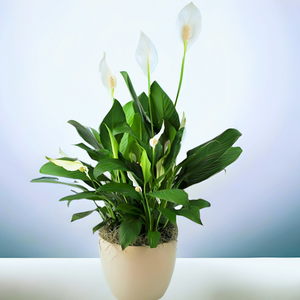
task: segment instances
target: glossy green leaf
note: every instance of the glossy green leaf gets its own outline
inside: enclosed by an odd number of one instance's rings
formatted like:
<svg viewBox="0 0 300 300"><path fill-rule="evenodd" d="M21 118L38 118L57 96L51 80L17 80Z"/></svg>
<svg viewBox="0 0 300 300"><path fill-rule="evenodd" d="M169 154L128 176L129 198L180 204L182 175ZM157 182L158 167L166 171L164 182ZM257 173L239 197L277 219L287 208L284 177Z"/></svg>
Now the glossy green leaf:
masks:
<svg viewBox="0 0 300 300"><path fill-rule="evenodd" d="M86 151L90 157L92 159L96 161L98 161L102 158L100 154L95 151L95 150L90 148L86 145L84 143L81 143L74 145ZM104 150L103 148L102 150Z"/></svg>
<svg viewBox="0 0 300 300"><path fill-rule="evenodd" d="M136 206L129 203L122 203L118 205L117 208L118 211L123 211L123 212L132 214L137 215L141 215L142 213L142 211L137 207Z"/></svg>
<svg viewBox="0 0 300 300"><path fill-rule="evenodd" d="M145 150L143 150L141 158L141 164L144 178L144 182L145 184L149 182L150 181L152 177L151 170L151 164L148 158L147 154Z"/></svg>
<svg viewBox="0 0 300 300"><path fill-rule="evenodd" d="M93 228L93 234L106 224L109 220L105 220L103 221L97 225Z"/></svg>
<svg viewBox="0 0 300 300"><path fill-rule="evenodd" d="M87 211L74 214L73 215L71 221L72 222L83 218L91 214L98 209L94 209L94 210Z"/></svg>
<svg viewBox="0 0 300 300"><path fill-rule="evenodd" d="M175 210L170 208L164 208L160 209L160 210L164 216L168 219L174 224L176 225L176 217L177 215Z"/></svg>
<svg viewBox="0 0 300 300"><path fill-rule="evenodd" d="M217 141L220 143L220 147L219 151L223 152L230 148L237 140L242 134L237 130L232 128L230 128L224 131L224 132L211 140L196 147L192 149L187 152L187 156L190 156L196 153L198 149L213 141Z"/></svg>
<svg viewBox="0 0 300 300"><path fill-rule="evenodd" d="M243 150L239 147L231 147L225 154L211 164L202 168L196 169L195 167L195 171L187 177L184 178L179 185L179 189L183 189L187 188L187 187L205 180L223 170L229 165L235 161L239 157ZM180 180L180 176L176 179L176 183Z"/></svg>
<svg viewBox="0 0 300 300"><path fill-rule="evenodd" d="M123 250L128 246L134 242L140 233L142 228L142 220L140 219L133 219L135 220L126 221L122 222L120 226L119 237L119 241Z"/></svg>
<svg viewBox="0 0 300 300"><path fill-rule="evenodd" d="M123 106L123 110L124 112L126 117L126 121L129 126L133 125L132 124L135 113L133 106L133 101L131 101L127 103Z"/></svg>
<svg viewBox="0 0 300 300"><path fill-rule="evenodd" d="M165 160L164 165L166 170L173 167L174 164L179 153L181 146L181 142L184 130L184 128L181 128L176 134L174 140L171 145L169 153Z"/></svg>
<svg viewBox="0 0 300 300"><path fill-rule="evenodd" d="M157 198L164 200L180 205L189 206L188 194L184 191L180 189L170 189L166 190L161 190L146 194L149 196Z"/></svg>
<svg viewBox="0 0 300 300"><path fill-rule="evenodd" d="M96 138L92 129L88 127L86 127L82 125L76 121L72 120L69 120L68 123L74 126L76 129L79 135L88 143L96 149L101 149L103 148L99 141L96 139L98 139L98 135Z"/></svg>
<svg viewBox="0 0 300 300"><path fill-rule="evenodd" d="M96 193L92 191L88 191L90 192L85 192L77 193L67 196L64 197L59 200L60 201L78 200L82 199L97 200L101 199L101 195L94 194Z"/></svg>
<svg viewBox="0 0 300 300"><path fill-rule="evenodd" d="M101 141L105 149L109 150L113 153L113 150L111 142L111 138L108 129L107 131L107 126L113 134L113 130L120 124L126 123L126 117L122 107L120 103L115 99L112 107L101 123L99 128ZM119 143L122 137L122 133L115 136L118 143Z"/></svg>
<svg viewBox="0 0 300 300"><path fill-rule="evenodd" d="M189 207L191 208L185 207L183 207L175 212L177 212L177 215L183 216L201 225L203 225L200 219L200 215L199 208L198 208L194 206Z"/></svg>
<svg viewBox="0 0 300 300"><path fill-rule="evenodd" d="M84 187L82 186L77 184L67 183L59 181L59 179L54 177L40 177L42 178L37 178L30 181L32 182L49 183L59 184L66 185L73 187L78 188L84 191L89 191Z"/></svg>
<svg viewBox="0 0 300 300"><path fill-rule="evenodd" d="M124 162L123 162L119 159L109 158L105 158L101 160L100 160L94 169L94 177L97 178L105 172L110 172L114 170L130 171L129 170L127 166L126 166Z"/></svg>
<svg viewBox="0 0 300 300"><path fill-rule="evenodd" d="M157 231L154 231L148 230L148 236L149 244L150 248L156 248L158 245L160 238L161 233Z"/></svg>
<svg viewBox="0 0 300 300"><path fill-rule="evenodd" d="M156 81L154 81L151 86L151 99L153 107L152 111L153 113L153 121L156 127L161 128L162 122L164 120L168 121L177 131L179 129L180 123L179 117L177 112L172 101L159 85Z"/></svg>
<svg viewBox="0 0 300 300"><path fill-rule="evenodd" d="M141 199L141 195L137 192L136 192L134 187L131 185L124 183L110 182L112 183L108 183L98 188L97 191L112 192L116 192L126 196L129 196L134 199Z"/></svg>
<svg viewBox="0 0 300 300"><path fill-rule="evenodd" d="M201 199L197 199L199 200L190 200L190 206L194 206L198 208L198 209L207 208L205 207L210 207L211 205L208 201Z"/></svg>
<svg viewBox="0 0 300 300"><path fill-rule="evenodd" d="M119 72L121 73L124 79L127 86L132 97L136 108L137 108L137 112L141 115L142 123L145 124L146 128L148 131L148 133L151 132L150 126L151 121L145 112L143 107L136 94L129 76L127 72L123 71Z"/></svg>

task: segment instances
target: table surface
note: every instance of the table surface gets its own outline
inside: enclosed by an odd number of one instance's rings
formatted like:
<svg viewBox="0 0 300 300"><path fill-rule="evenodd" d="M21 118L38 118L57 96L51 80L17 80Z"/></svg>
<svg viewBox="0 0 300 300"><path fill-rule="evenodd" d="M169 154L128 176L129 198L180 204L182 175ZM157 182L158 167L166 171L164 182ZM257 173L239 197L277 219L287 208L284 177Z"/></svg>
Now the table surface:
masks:
<svg viewBox="0 0 300 300"><path fill-rule="evenodd" d="M263 300L300 300L300 258L198 258L194 259L188 258L177 258L172 280L168 289L162 300ZM102 271L100 258L0 258L0 299L7 300L80 300L115 300L107 285Z"/></svg>

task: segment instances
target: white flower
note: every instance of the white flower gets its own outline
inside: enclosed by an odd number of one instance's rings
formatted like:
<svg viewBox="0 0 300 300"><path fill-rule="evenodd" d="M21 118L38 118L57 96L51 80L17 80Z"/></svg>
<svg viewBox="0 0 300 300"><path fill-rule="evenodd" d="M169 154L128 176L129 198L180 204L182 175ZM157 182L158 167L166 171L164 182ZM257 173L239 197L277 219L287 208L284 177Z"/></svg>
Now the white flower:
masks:
<svg viewBox="0 0 300 300"><path fill-rule="evenodd" d="M159 133L149 140L149 143L152 148L155 148L156 144L157 144L159 139L163 133L164 131L164 123L163 123L160 131L159 132Z"/></svg>
<svg viewBox="0 0 300 300"><path fill-rule="evenodd" d="M88 168L84 165L78 160L74 161L64 160L53 159L46 157L49 161L56 165L64 168L65 170L70 171L78 171L85 172L88 178L90 178L88 174Z"/></svg>
<svg viewBox="0 0 300 300"><path fill-rule="evenodd" d="M159 203L157 204L161 204L161 200L158 198L156 198L156 201Z"/></svg>
<svg viewBox="0 0 300 300"><path fill-rule="evenodd" d="M131 173L132 172L127 172L127 175L129 179L133 182L133 186L134 186L136 191L138 192L142 192L142 190L140 186L138 184L134 177Z"/></svg>
<svg viewBox="0 0 300 300"><path fill-rule="evenodd" d="M177 25L179 32L181 40L185 43L187 43L187 49L189 49L191 45L195 42L199 35L201 30L202 25L201 24L201 15L199 10L191 1L191 3L185 6L179 13L177 19Z"/></svg>
<svg viewBox="0 0 300 300"><path fill-rule="evenodd" d="M113 75L107 64L106 59L106 53L104 52L102 60L100 61L99 70L101 78L103 85L110 91L108 92L113 92L116 87L117 82L116 77L117 76Z"/></svg>
<svg viewBox="0 0 300 300"><path fill-rule="evenodd" d="M179 129L183 128L184 126L185 128L186 120L185 114L183 111L183 115Z"/></svg>
<svg viewBox="0 0 300 300"><path fill-rule="evenodd" d="M136 51L135 56L137 61L143 72L147 77L148 73L148 67L149 69L149 73L153 72L158 62L158 57L156 49L154 45L148 37L141 31L140 36L139 42Z"/></svg>

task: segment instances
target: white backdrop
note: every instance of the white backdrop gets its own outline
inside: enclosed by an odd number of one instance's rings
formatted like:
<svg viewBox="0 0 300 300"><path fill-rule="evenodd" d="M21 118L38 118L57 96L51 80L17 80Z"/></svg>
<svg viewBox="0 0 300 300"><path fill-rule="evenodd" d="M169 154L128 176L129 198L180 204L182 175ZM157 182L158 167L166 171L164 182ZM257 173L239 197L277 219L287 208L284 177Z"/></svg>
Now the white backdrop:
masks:
<svg viewBox="0 0 300 300"><path fill-rule="evenodd" d="M150 37L157 49L159 57L158 65L152 75L152 80L157 80L171 98L175 98L179 78L183 47L176 35L175 21L178 13L188 2L160 0L142 1L133 0L99 1L1 0L0 5L0 136L1 145L0 257L98 257L97 235L91 235L92 227L101 221L96 214L70 224L71 214L93 208L93 203L75 200L69 207L57 200L70 193L68 187L46 184L28 183L33 178L41 177L38 170L46 161L45 156L58 157L59 146L70 156L89 160L82 150L71 145L82 141L68 121L72 119L96 129L112 104L110 98L100 81L98 66L105 50L109 66L116 72L127 70L138 94L147 88L147 80L135 60L134 56L141 30ZM191 199L203 198L212 203L211 207L201 211L204 227L179 217L179 234L178 257L300 256L300 251L299 144L299 64L300 2L295 0L252 1L207 1L197 0L193 3L201 10L203 28L199 38L187 53L183 83L177 107L181 115L184 110L187 118L187 132L178 162L183 159L187 150L214 137L230 127L238 129L243 135L237 143L244 151L239 159L224 172L188 189ZM118 74L118 85L114 96L123 104L131 99L122 78Z"/></svg>

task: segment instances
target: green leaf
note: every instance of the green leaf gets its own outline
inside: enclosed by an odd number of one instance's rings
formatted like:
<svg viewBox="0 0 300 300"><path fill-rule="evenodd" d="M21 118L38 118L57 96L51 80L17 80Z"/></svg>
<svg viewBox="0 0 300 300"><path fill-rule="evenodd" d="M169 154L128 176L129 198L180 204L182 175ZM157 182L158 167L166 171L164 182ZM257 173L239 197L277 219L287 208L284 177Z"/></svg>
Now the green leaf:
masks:
<svg viewBox="0 0 300 300"><path fill-rule="evenodd" d="M101 123L99 128L100 134L100 138L105 149L109 150L113 153L113 149L111 144L111 140L108 129L106 128L108 127L112 134L114 129L120 124L126 123L126 118L122 107L120 103L115 99L112 107ZM119 143L122 137L122 133L115 136L118 143Z"/></svg>
<svg viewBox="0 0 300 300"><path fill-rule="evenodd" d="M192 173L181 182L179 186L180 189L183 189L187 187L205 180L223 170L229 165L235 161L239 157L243 150L239 147L231 147L225 154L211 164L202 168L197 169L195 168L193 173ZM180 176L176 181L180 180Z"/></svg>
<svg viewBox="0 0 300 300"><path fill-rule="evenodd" d="M96 193L91 191L89 192L84 192L78 193L61 198L59 201L68 201L68 207L70 203L70 202L74 200L79 200L83 199L92 200L103 200L103 196L95 194Z"/></svg>
<svg viewBox="0 0 300 300"><path fill-rule="evenodd" d="M180 189L170 189L166 190L161 190L146 194L149 196L165 200L176 204L185 206L189 206L188 194L184 191Z"/></svg>
<svg viewBox="0 0 300 300"><path fill-rule="evenodd" d="M151 134L151 130L149 126L147 126L151 124L151 120L149 118L146 114L143 107L140 102L136 94L129 76L127 72L123 71L119 72L121 73L124 79L127 86L132 97L137 110L141 116L142 121L145 125L148 131L149 135Z"/></svg>
<svg viewBox="0 0 300 300"><path fill-rule="evenodd" d="M194 206L189 207L191 208L185 207L183 207L175 212L177 212L177 215L183 216L201 225L203 225L200 219L200 215L199 208L198 208Z"/></svg>
<svg viewBox="0 0 300 300"><path fill-rule="evenodd" d="M74 145L86 151L90 157L92 159L96 161L98 161L102 158L100 154L95 151L95 150L90 148L83 143L78 143L80 144L76 144ZM103 148L102 150L104 150Z"/></svg>
<svg viewBox="0 0 300 300"><path fill-rule="evenodd" d="M152 111L153 113L153 121L156 127L161 128L162 122L163 120L167 121L177 130L178 130L180 126L180 122L178 114L172 101L159 85L156 81L154 81L151 86L151 100L153 107Z"/></svg>
<svg viewBox="0 0 300 300"><path fill-rule="evenodd" d="M106 224L109 220L105 220L103 221L97 225L93 228L93 234Z"/></svg>
<svg viewBox="0 0 300 300"><path fill-rule="evenodd" d="M190 206L194 206L198 208L198 209L207 208L205 207L210 207L211 205L208 201L201 199L197 199L199 200L190 200Z"/></svg>
<svg viewBox="0 0 300 300"><path fill-rule="evenodd" d="M170 208L164 208L160 209L160 210L164 216L168 219L174 224L176 225L176 217L177 215L175 210Z"/></svg>
<svg viewBox="0 0 300 300"><path fill-rule="evenodd" d="M89 179L84 172L78 171L68 171L62 167L56 165L51 162L49 162L47 163L41 167L40 172L40 173L50 175L56 176L69 178L74 179L79 179L85 181L89 181Z"/></svg>
<svg viewBox="0 0 300 300"><path fill-rule="evenodd" d="M70 186L81 189L84 191L89 191L86 188L80 185L76 184L62 182L57 179L59 178L51 177L42 177L40 178L32 179L31 182L35 182L48 183L61 184Z"/></svg>
<svg viewBox="0 0 300 300"><path fill-rule="evenodd" d="M98 209L94 209L94 210L87 211L74 214L73 215L71 221L71 222L75 221L79 219L81 219L89 215Z"/></svg>
<svg viewBox="0 0 300 300"><path fill-rule="evenodd" d="M228 149L224 149L225 152L222 152L218 151L220 148L220 143L217 141L213 141L198 149L195 154L192 155L187 157L183 162L179 164L176 168L178 168L182 167L182 168L178 176L182 178L188 177L189 175L194 173L196 168L196 170L198 170L202 167L210 165L212 163L225 153Z"/></svg>
<svg viewBox="0 0 300 300"><path fill-rule="evenodd" d="M95 166L94 170L94 174L95 178L97 178L105 172L110 172L114 170L128 171L129 170L126 166L121 160L112 158L105 158L101 160L100 160L98 164Z"/></svg>
<svg viewBox="0 0 300 300"><path fill-rule="evenodd" d="M99 141L97 140L98 136L96 138L92 129L84 126L77 122L73 120L69 120L68 123L74 126L76 129L79 135L88 143L96 149L101 149L103 148Z"/></svg>
<svg viewBox="0 0 300 300"><path fill-rule="evenodd" d="M136 220L125 221L121 223L120 227L119 236L119 240L123 251L127 246L128 246L134 242L140 233L142 228L142 220L140 219L134 219Z"/></svg>
<svg viewBox="0 0 300 300"><path fill-rule="evenodd" d="M114 158L118 158L119 145L117 140L110 129L106 124L104 124L109 135L111 147L113 155Z"/></svg>
<svg viewBox="0 0 300 300"><path fill-rule="evenodd" d="M156 248L158 245L160 238L161 233L157 231L154 231L148 230L148 236L149 244L150 248Z"/></svg>
<svg viewBox="0 0 300 300"><path fill-rule="evenodd" d="M141 164L144 178L144 182L145 184L150 181L152 177L151 170L151 164L148 158L147 154L145 150L143 150L141 158Z"/></svg>
<svg viewBox="0 0 300 300"><path fill-rule="evenodd" d="M181 142L184 130L184 128L181 128L176 134L174 140L171 145L169 154L168 155L165 160L164 165L166 170L168 170L173 167L173 165L175 162L180 150L181 146Z"/></svg>
<svg viewBox="0 0 300 300"><path fill-rule="evenodd" d="M175 174L180 168L180 172L177 175L175 185L183 189L191 185L202 181L222 170L236 159L240 155L242 150L239 148L234 148L230 146L241 136L241 133L235 129L228 129L220 135L213 139L187 152L187 158L178 165L175 169Z"/></svg>
<svg viewBox="0 0 300 300"><path fill-rule="evenodd" d="M133 106L133 101L131 101L127 103L123 106L123 110L125 114L126 118L126 121L131 127L135 113Z"/></svg>
<svg viewBox="0 0 300 300"><path fill-rule="evenodd" d="M235 129L230 128L226 130L221 134L209 141L194 148L187 152L187 156L190 156L196 153L198 149L213 141L217 141L220 143L220 147L219 151L223 152L230 148L242 134L237 130Z"/></svg>
<svg viewBox="0 0 300 300"><path fill-rule="evenodd" d="M120 203L117 207L116 209L119 211L123 211L123 212L132 214L137 215L141 215L142 213L142 211L137 207L136 206L129 203Z"/></svg>
<svg viewBox="0 0 300 300"><path fill-rule="evenodd" d="M108 183L98 188L97 191L112 192L116 192L126 196L129 196L134 199L141 199L141 195L137 192L136 192L134 187L131 185L124 183L110 182L112 183Z"/></svg>

